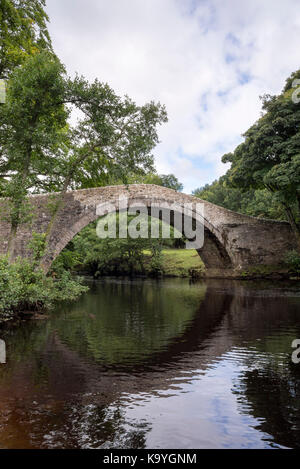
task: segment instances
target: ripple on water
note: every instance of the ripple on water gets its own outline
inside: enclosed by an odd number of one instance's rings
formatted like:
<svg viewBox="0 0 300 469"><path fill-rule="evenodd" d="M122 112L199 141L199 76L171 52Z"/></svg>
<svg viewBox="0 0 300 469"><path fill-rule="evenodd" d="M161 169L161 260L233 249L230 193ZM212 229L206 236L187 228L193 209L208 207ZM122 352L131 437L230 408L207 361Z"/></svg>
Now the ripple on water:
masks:
<svg viewBox="0 0 300 469"><path fill-rule="evenodd" d="M76 304L61 307L47 320L27 323L22 328L5 331L8 353L8 363L0 368L0 447L9 448L269 448L289 447L300 448L300 368L291 363L292 341L300 336L300 290L293 286L279 286L240 282L208 282L192 283L181 278L163 281L142 280L106 279L94 285L92 290Z"/></svg>

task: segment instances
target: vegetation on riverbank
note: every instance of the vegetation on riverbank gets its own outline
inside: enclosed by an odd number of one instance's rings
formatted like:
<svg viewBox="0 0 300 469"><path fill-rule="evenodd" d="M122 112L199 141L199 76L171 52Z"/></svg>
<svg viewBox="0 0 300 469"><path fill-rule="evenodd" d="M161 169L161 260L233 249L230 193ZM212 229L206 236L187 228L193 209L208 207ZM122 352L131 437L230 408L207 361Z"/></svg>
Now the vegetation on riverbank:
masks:
<svg viewBox="0 0 300 469"><path fill-rule="evenodd" d="M300 278L300 255L296 250L292 250L286 254L286 259L285 259L287 267L288 267L290 276L293 277Z"/></svg>
<svg viewBox="0 0 300 469"><path fill-rule="evenodd" d="M170 234L169 238L162 238L162 228L164 223L150 217L145 217L142 226L151 233L151 223L157 223L160 234L160 238L119 238L119 215L116 219L116 228L117 238L106 238L102 239L97 236L96 222L92 223L82 230L64 249L53 265L54 270L59 266L65 269L87 273L95 277L110 275L133 275L195 277L203 276L204 266L199 256L195 250L180 249L185 247L184 239L168 225L163 228L168 229ZM134 218L133 216L128 216L127 221L129 225Z"/></svg>
<svg viewBox="0 0 300 469"><path fill-rule="evenodd" d="M167 121L167 114L163 104L151 102L139 106L127 96L121 98L108 85L97 80L90 84L84 77L69 78L64 66L53 52L47 28L47 16L44 10L45 0L17 2L8 0L4 6L0 20L0 78L6 78L6 101L0 105L0 196L8 199L10 208L5 215L5 221L10 224L5 256L0 259L0 318L7 319L22 311L50 308L56 300L76 299L86 288L72 278L70 272L80 268L94 276L124 274L164 275L197 277L203 275L203 265L195 252L177 249L184 242L174 236L169 239L98 239L94 225L86 228L73 240L55 261L47 277L40 267L47 252L48 241L53 233L68 190L124 183L155 183L180 191L183 187L174 175L156 175L152 151L158 142L158 126ZM263 116L245 133L245 141L233 153L224 156L224 162L231 162L231 168L220 180L195 191L195 195L222 206L251 215L288 220L300 241L300 174L299 103L292 100L293 80L300 77L299 70L289 78L281 95L263 97ZM31 261L21 260L13 261L18 230L25 224L30 224L33 215L28 202L28 195L53 191L52 219L39 240L38 253ZM299 253L288 254L287 263L292 275L299 275L300 269ZM80 118L75 124L70 117L76 109Z"/></svg>
<svg viewBox="0 0 300 469"><path fill-rule="evenodd" d="M65 271L56 276L52 275L46 276L40 268L37 268L34 262L24 259L18 259L13 263L9 262L8 257L0 256L0 323L11 319L27 312L42 311L52 308L56 302L66 300L75 300L84 292L88 290L78 279L74 279L69 272Z"/></svg>
<svg viewBox="0 0 300 469"><path fill-rule="evenodd" d="M141 275L153 277L158 277L162 276L169 277L181 277L200 278L204 276L205 268L201 258L195 250L179 249L162 249L158 256L153 257L153 253L151 251L147 250L142 251L139 262L134 263L130 262L117 262L112 259L110 265L100 271L98 270L91 272L91 265L84 265L77 267L79 270L92 275L96 277L108 275L130 275Z"/></svg>

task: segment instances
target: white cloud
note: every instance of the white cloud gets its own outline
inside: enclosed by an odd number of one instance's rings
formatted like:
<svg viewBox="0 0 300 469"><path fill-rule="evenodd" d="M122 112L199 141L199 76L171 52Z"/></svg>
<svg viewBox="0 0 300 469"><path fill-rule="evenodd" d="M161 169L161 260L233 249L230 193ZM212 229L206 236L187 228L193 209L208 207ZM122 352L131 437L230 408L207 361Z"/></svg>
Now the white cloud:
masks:
<svg viewBox="0 0 300 469"><path fill-rule="evenodd" d="M219 162L222 154L233 149L239 143L241 134L259 117L260 109L259 95L266 92L279 93L288 75L299 67L300 55L298 44L300 33L300 13L298 0L253 0L249 2L233 0L48 0L47 9L51 20L50 31L56 52L67 67L69 73L77 72L91 79L97 78L108 83L120 94L127 94L140 103L155 100L166 104L170 121L160 129L161 143L155 151L157 167L160 172L173 172L184 184L187 192L220 176L227 168Z"/></svg>

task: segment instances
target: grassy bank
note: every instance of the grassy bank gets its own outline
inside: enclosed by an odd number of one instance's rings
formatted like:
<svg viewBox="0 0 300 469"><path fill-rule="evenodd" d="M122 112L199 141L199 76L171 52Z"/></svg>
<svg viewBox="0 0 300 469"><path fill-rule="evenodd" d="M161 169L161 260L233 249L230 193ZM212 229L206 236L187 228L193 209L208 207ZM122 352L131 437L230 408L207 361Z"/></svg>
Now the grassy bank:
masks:
<svg viewBox="0 0 300 469"><path fill-rule="evenodd" d="M184 249L167 249L162 251L161 265L162 269L162 274L166 276L181 277L199 277L203 276L204 270L204 265L201 259L198 254L194 249L190 250ZM149 262L145 262L146 273L148 271L147 266L150 265L150 252L145 251L145 255L149 258Z"/></svg>

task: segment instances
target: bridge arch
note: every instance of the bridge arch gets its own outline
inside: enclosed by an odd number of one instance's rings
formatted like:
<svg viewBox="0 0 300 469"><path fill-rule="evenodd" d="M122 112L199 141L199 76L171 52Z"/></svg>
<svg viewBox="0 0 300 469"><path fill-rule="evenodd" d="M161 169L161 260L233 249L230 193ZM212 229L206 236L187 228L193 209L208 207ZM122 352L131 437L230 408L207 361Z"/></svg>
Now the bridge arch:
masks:
<svg viewBox="0 0 300 469"><path fill-rule="evenodd" d="M174 191L164 187L147 184L135 184L127 186L121 185L71 191L66 193L63 198L63 202L53 222L53 203L60 194L42 194L29 197L29 202L32 207L33 215L31 223L19 227L16 240L14 256L29 257L28 244L34 232L46 234L51 226L47 252L42 262L45 271L49 270L53 261L66 245L86 226L98 218L97 208L99 204L108 203L116 206L121 196L128 199L129 204L137 206L140 202L148 207L153 203L183 206L191 203L196 216L196 204L202 203L204 207L204 245L198 251L208 271L222 275L226 271L226 276L230 273L236 273L250 266L265 265L272 266L280 264L284 259L286 251L296 248L297 244L289 223L254 218L231 211L195 197ZM2 218L0 222L0 253L6 253L10 229L9 223ZM4 212L7 205L6 199L0 199L0 210Z"/></svg>
<svg viewBox="0 0 300 469"><path fill-rule="evenodd" d="M180 214L184 213L184 201L178 201L174 191L170 194L163 194L158 197L154 195L150 198L148 193L142 193L137 196L132 190L126 188L124 193L124 186L112 186L122 190L116 192L113 197L106 199L101 192L100 197L96 197L93 205L89 205L82 211L77 210L74 218L71 224L66 227L61 233L59 241L56 236L49 239L50 251L43 261L44 269L48 270L52 262L74 237L87 226L91 223L100 218L97 210L98 204L106 203L113 207L118 207L119 199L120 195L128 197L128 204L129 208L139 209L139 207L147 207L149 215L154 216L150 206L155 203L159 206L167 206L172 207L175 201ZM196 250L204 263L206 268L211 269L225 269L232 268L233 264L229 254L218 230L204 218L204 243L203 247ZM194 202L192 220L194 223L194 214L196 214L196 204L202 203L198 198ZM174 227L175 210L171 210L170 225ZM109 209L105 213L111 213ZM62 226L60 222L58 225Z"/></svg>

